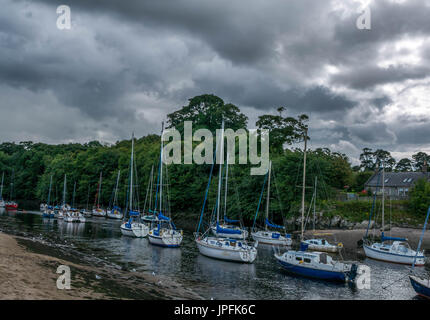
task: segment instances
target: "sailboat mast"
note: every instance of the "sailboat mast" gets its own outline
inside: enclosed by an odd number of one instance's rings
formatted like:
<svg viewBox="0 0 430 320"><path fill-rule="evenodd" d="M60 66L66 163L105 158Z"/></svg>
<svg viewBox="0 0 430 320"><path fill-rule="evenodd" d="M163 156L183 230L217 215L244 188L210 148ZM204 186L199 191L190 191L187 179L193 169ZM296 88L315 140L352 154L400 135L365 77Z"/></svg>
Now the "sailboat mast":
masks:
<svg viewBox="0 0 430 320"><path fill-rule="evenodd" d="M304 134L304 157L303 172L302 191L302 198L301 211L302 215L301 222L301 240L303 240L304 230L304 222L305 202L305 193L306 173L306 161L307 141L307 131L308 129L306 127Z"/></svg>
<svg viewBox="0 0 430 320"><path fill-rule="evenodd" d="M224 119L222 122L222 125L220 137L221 141L220 142L220 149L219 168L219 175L218 186L217 205L217 224L219 221L220 199L221 188L222 180L221 182L222 176L222 165L224 157Z"/></svg>
<svg viewBox="0 0 430 320"><path fill-rule="evenodd" d="M74 183L73 195L72 200L72 208L76 207L75 206L75 199L76 185L76 180Z"/></svg>
<svg viewBox="0 0 430 320"><path fill-rule="evenodd" d="M228 181L228 160L229 154L227 151L226 168L226 172L225 187L224 204L224 216L227 216L227 199Z"/></svg>
<svg viewBox="0 0 430 320"><path fill-rule="evenodd" d="M382 232L384 232L384 207L385 189L385 171L384 164L382 161Z"/></svg>
<svg viewBox="0 0 430 320"><path fill-rule="evenodd" d="M267 221L269 217L269 209L270 197L270 193L271 175L271 169L272 163L273 162L269 161L269 165L268 180L267 198L266 207L266 217ZM265 221L265 229L267 232L268 228L267 223Z"/></svg>
<svg viewBox="0 0 430 320"><path fill-rule="evenodd" d="M14 178L14 169L12 169L12 177L10 185L11 186L10 189L10 201L12 201L13 190L14 182L13 184Z"/></svg>
<svg viewBox="0 0 430 320"><path fill-rule="evenodd" d="M159 208L159 212L162 213L162 198L163 180L163 140L164 126L164 122L162 122L161 141L160 161L160 191Z"/></svg>
<svg viewBox="0 0 430 320"><path fill-rule="evenodd" d="M151 168L150 181L150 193L149 204L148 209L151 209L152 203L153 184L153 176L154 166L153 164Z"/></svg>
<svg viewBox="0 0 430 320"><path fill-rule="evenodd" d="M98 192L97 203L97 208L99 208L100 207L99 202L100 204L101 193L102 177L102 172L101 170L100 175L99 188Z"/></svg>
<svg viewBox="0 0 430 320"><path fill-rule="evenodd" d="M315 215L316 211L315 209L316 205L317 189L317 175L315 178L314 195L313 213L313 229L315 232L316 213Z"/></svg>
<svg viewBox="0 0 430 320"><path fill-rule="evenodd" d="M134 131L132 134L132 148L131 152L130 171L130 182L129 201L129 210L132 211L132 207L133 191L133 169L134 151Z"/></svg>
<svg viewBox="0 0 430 320"><path fill-rule="evenodd" d="M0 199L2 199L3 186L4 180L4 171L2 174L2 180L0 190Z"/></svg>
<svg viewBox="0 0 430 320"><path fill-rule="evenodd" d="M63 193L63 206L65 206L66 202L66 178L67 180L66 175L65 173L64 178Z"/></svg>
<svg viewBox="0 0 430 320"><path fill-rule="evenodd" d="M89 201L90 189L90 185L88 185L87 201L86 206L86 210L88 210Z"/></svg>
<svg viewBox="0 0 430 320"><path fill-rule="evenodd" d="M47 204L49 205L50 201L51 190L52 184L52 176L51 174L50 181L48 196L48 200ZM1 198L1 193L0 195L0 200Z"/></svg>
<svg viewBox="0 0 430 320"><path fill-rule="evenodd" d="M118 172L116 184L114 198L113 205L114 207L117 201L117 194L119 181L120 175L120 169Z"/></svg>

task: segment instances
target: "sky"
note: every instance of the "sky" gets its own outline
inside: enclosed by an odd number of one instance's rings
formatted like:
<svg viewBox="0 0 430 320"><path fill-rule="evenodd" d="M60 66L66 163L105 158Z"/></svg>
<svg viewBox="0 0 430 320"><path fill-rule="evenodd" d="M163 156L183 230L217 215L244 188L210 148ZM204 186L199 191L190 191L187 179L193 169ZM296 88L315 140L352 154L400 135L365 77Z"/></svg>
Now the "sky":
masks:
<svg viewBox="0 0 430 320"><path fill-rule="evenodd" d="M304 113L309 115L310 148L325 147L345 153L355 165L363 147L389 150L396 160L420 151L430 152L430 1L422 0L397 1L389 0L366 1L340 0L170 0L156 1L134 0L72 0L50 1L0 0L0 141L28 141L52 143L85 142L95 140L111 143L130 137L132 130L139 136L159 132L167 114L187 104L190 98L205 93L218 95L227 103L234 103L249 117L248 128L253 129L260 114L275 114L278 107L285 106L284 115L295 116ZM71 29L57 28L58 5L68 5L71 10ZM367 7L371 13L371 29L357 29L356 22Z"/></svg>

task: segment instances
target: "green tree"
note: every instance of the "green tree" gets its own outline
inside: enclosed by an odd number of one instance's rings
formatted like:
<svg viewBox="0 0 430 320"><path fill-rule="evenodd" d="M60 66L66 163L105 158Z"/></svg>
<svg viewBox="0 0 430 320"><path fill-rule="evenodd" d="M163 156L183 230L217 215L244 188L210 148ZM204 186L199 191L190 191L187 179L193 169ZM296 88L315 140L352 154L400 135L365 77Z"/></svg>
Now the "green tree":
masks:
<svg viewBox="0 0 430 320"><path fill-rule="evenodd" d="M417 153L412 155L413 162L413 166L416 172L417 171L422 171L423 169L424 163L430 164L430 155L429 155L424 152L419 152Z"/></svg>
<svg viewBox="0 0 430 320"><path fill-rule="evenodd" d="M430 183L427 179L423 178L418 180L414 185L414 187L410 190L409 197L410 195L409 202L409 207L412 212L420 216L425 216L429 206L430 206Z"/></svg>
<svg viewBox="0 0 430 320"><path fill-rule="evenodd" d="M406 158L402 158L397 164L395 168L395 171L398 172L407 172L412 171L412 162L410 159Z"/></svg>
<svg viewBox="0 0 430 320"><path fill-rule="evenodd" d="M205 94L189 99L189 104L174 112L167 115L168 121L168 128L175 127L182 135L184 130L184 121L192 121L194 131L200 128L207 128L213 133L215 133L216 129L220 129L223 118L225 123L225 128L229 128L234 130L241 129L246 129L248 118L242 113L241 113L239 108L231 103L225 104L222 99L212 94Z"/></svg>
<svg viewBox="0 0 430 320"><path fill-rule="evenodd" d="M279 115L265 115L259 116L258 120L256 124L259 129L265 129L269 130L270 148L272 152L282 152L284 144L290 144L298 142L303 140L303 135L307 126L308 116L303 114L297 117L297 119L293 117L284 117L281 113L285 110L284 106L277 109Z"/></svg>

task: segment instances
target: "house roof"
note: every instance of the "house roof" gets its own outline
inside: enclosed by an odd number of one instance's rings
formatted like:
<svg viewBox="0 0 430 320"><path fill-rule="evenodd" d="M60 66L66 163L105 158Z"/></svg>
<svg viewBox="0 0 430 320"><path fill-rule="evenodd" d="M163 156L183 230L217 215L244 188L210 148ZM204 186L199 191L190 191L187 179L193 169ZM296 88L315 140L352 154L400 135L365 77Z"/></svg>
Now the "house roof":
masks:
<svg viewBox="0 0 430 320"><path fill-rule="evenodd" d="M428 172L384 172L385 183L384 183L385 187L410 187L418 180L424 178L430 179L430 173ZM382 187L382 173L379 173L374 173L368 180L365 184L365 187ZM378 174L381 176L378 178Z"/></svg>

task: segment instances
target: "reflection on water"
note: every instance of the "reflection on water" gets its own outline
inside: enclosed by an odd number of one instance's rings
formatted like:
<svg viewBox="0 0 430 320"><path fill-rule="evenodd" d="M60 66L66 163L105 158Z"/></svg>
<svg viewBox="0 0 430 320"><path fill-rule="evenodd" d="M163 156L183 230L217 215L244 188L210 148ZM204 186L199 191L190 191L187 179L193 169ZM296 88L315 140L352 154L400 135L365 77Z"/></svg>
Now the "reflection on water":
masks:
<svg viewBox="0 0 430 320"><path fill-rule="evenodd" d="M356 248L346 248L346 258L358 260L371 268L371 290L359 290L351 285L325 282L292 276L283 271L273 256L274 251L272 247L267 245L259 245L257 258L254 264L244 264L211 259L200 254L194 242L192 233L185 232L181 248L164 248L151 245L146 238L132 238L122 236L119 228L121 221L98 218L89 218L86 223L67 223L62 220L42 218L41 213L8 212L0 210L0 230L17 231L41 237L49 241L54 242L61 240L68 244L72 243L83 254L97 257L113 266L118 266L129 270L144 271L169 276L189 287L206 298L225 299L414 299L416 295L407 276L409 270L406 266L387 263L365 258L361 251L357 252ZM420 272L425 273L425 268L418 268Z"/></svg>

